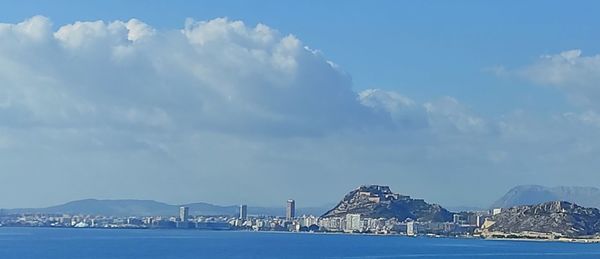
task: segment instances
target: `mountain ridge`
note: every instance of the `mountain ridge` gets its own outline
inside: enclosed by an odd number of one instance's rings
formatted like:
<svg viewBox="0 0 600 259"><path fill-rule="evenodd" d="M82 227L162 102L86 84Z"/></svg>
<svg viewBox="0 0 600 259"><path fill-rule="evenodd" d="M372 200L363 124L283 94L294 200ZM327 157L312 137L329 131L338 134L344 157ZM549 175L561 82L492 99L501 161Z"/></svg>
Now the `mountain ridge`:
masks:
<svg viewBox="0 0 600 259"><path fill-rule="evenodd" d="M94 215L117 216L164 216L177 215L180 206L186 206L190 208L190 214L195 215L237 215L239 212L239 205L233 205L223 206L204 202L200 202L181 204L170 204L153 200L131 199L97 199L90 198L71 201L62 204L39 208L24 208L2 209L2 213L7 214L26 214L33 213L56 214L79 214ZM248 206L248 213L252 215L284 216L285 212L285 207L270 207ZM297 209L297 215L308 214L319 215L328 209L324 207L306 207Z"/></svg>
<svg viewBox="0 0 600 259"><path fill-rule="evenodd" d="M558 200L571 202L586 207L600 208L600 189L595 187L573 186L564 186L548 187L540 185L520 185L512 188L505 194L491 205L490 208L508 208L523 205L533 205Z"/></svg>

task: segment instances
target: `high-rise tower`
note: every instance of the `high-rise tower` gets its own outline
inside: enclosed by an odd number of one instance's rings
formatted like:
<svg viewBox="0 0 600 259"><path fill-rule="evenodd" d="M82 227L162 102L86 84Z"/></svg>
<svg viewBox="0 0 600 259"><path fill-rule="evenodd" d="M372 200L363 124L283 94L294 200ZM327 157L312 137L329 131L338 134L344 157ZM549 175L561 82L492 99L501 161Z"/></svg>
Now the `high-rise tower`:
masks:
<svg viewBox="0 0 600 259"><path fill-rule="evenodd" d="M286 212L286 218L287 220L291 220L295 218L295 201L292 199L291 199L287 201Z"/></svg>
<svg viewBox="0 0 600 259"><path fill-rule="evenodd" d="M189 207L181 206L179 212L179 218L181 222L186 222L188 220L189 214Z"/></svg>
<svg viewBox="0 0 600 259"><path fill-rule="evenodd" d="M247 205L240 205L239 216L240 219L245 220L247 219Z"/></svg>

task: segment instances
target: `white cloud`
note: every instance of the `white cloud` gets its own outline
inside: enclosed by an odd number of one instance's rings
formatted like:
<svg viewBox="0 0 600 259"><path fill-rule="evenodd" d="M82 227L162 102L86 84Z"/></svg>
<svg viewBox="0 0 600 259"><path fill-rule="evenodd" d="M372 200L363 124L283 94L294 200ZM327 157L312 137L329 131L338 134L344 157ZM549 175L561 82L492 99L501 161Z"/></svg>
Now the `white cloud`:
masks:
<svg viewBox="0 0 600 259"><path fill-rule="evenodd" d="M291 35L282 35L262 24L250 28L240 21L231 21L221 18L204 22L188 20L183 31L159 31L135 19L125 22L77 22L63 26L53 33L49 32L50 22L42 17L35 17L18 25L3 24L0 37L24 34L34 36L4 41L0 59L0 75L4 80L4 104L11 105L3 109L18 109L28 114L31 123L48 123L59 126L55 119L61 118L65 121L82 120L107 126L128 121L133 124L154 125L131 119L131 111L141 114L151 114L161 110L161 119L179 127L266 134L274 133L287 135L320 134L331 129L362 126L357 122L368 120L369 110L356 102L349 77L332 66L319 53L307 50L297 38ZM21 47L23 40L25 44L42 41L47 43L32 47Z"/></svg>
<svg viewBox="0 0 600 259"><path fill-rule="evenodd" d="M577 49L565 51L558 54L548 55L541 56L535 63L513 72L538 84L553 86L563 90L567 93L573 102L579 105L598 107L599 102L597 101L600 96L600 55L587 56L583 56L581 50Z"/></svg>
<svg viewBox="0 0 600 259"><path fill-rule="evenodd" d="M326 134L342 129L356 130L391 125L398 129L423 129L433 126L445 127L450 124L460 132L467 133L475 128L482 128L483 121L469 114L467 109L451 98L420 104L395 92L372 89L354 93L350 78L318 51L305 47L294 35L283 35L261 23L251 28L240 21L230 21L224 18L198 22L188 19L183 30L159 31L138 20L106 22L102 21L78 22L62 26L52 34L49 20L42 17L35 17L17 25L4 24L0 37L23 33L37 36L4 41L0 47L0 75L5 83L2 89L2 114L7 117L17 113L12 122L4 123L8 127L25 124L47 127L75 127L125 129L133 131L153 128L172 131L207 130L240 134L279 136L305 136ZM26 45L34 42L45 42L32 46Z"/></svg>
<svg viewBox="0 0 600 259"><path fill-rule="evenodd" d="M17 24L0 24L0 32L3 36L7 38L21 43L27 43L27 41L39 42L40 41L46 40L51 31L51 24L49 20L45 17L41 16L35 16L22 22Z"/></svg>
<svg viewBox="0 0 600 259"><path fill-rule="evenodd" d="M393 121L401 128L431 129L446 134L454 134L452 133L464 134L485 133L490 130L484 119L476 115L467 107L454 98L446 96L435 100L423 103L418 103L409 98L392 91L386 91L378 89L368 89L359 93L359 101L364 105L371 108L375 111L390 116Z"/></svg>
<svg viewBox="0 0 600 259"><path fill-rule="evenodd" d="M434 127L443 129L444 131L448 131L450 129L456 130L463 133L486 133L490 130L487 124L483 119L476 115L465 106L452 97L444 97L432 102L428 102L424 104L425 109L430 117L430 122Z"/></svg>
<svg viewBox="0 0 600 259"><path fill-rule="evenodd" d="M359 102L363 105L371 108L381 116L385 118L388 117L394 122L397 127L402 128L415 128L415 129L428 127L428 123L427 114L423 107L411 99L393 91L386 91L378 89L368 89L359 93Z"/></svg>
<svg viewBox="0 0 600 259"><path fill-rule="evenodd" d="M136 19L132 19L125 24L125 25L128 30L128 40L135 42L136 41L144 39L144 38L153 36L156 32L156 30L148 25Z"/></svg>

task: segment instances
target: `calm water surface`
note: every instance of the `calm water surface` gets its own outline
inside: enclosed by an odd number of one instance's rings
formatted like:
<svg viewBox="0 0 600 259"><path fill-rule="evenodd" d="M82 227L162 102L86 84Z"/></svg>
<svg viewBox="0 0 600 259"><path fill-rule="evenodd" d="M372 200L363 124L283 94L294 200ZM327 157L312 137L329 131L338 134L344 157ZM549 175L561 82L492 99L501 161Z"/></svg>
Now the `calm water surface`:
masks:
<svg viewBox="0 0 600 259"><path fill-rule="evenodd" d="M496 241L469 239L425 238L413 238L394 236L377 236L355 235L286 233L253 232L174 230L118 230L84 229L16 228L0 228L0 258L5 259L16 258L20 259L29 258L173 258L513 258L600 258L600 244L582 244L551 242L511 241Z"/></svg>

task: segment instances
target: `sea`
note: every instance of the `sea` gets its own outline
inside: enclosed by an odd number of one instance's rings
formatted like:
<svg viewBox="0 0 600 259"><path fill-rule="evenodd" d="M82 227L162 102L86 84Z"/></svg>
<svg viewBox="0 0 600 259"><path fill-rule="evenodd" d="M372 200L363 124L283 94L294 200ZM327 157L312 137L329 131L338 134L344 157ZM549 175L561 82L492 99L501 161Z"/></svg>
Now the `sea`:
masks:
<svg viewBox="0 0 600 259"><path fill-rule="evenodd" d="M352 234L286 233L268 232L228 231L121 229L28 228L5 228L0 228L0 258L5 259L52 258L142 258L146 259L163 258L353 258L545 258L600 258L600 244L590 244L555 242L491 240L452 238L440 238L366 235Z"/></svg>

